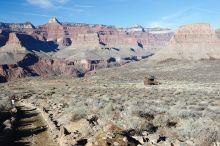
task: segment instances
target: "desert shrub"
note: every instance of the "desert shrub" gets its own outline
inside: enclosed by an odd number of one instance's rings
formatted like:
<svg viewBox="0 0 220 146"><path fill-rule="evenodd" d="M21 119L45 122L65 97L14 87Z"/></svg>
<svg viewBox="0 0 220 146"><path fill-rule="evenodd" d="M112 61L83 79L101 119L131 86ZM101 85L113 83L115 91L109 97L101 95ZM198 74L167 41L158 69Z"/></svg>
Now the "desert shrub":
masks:
<svg viewBox="0 0 220 146"><path fill-rule="evenodd" d="M85 107L80 107L76 109L72 112L72 115L70 121L73 122L77 121L81 119L86 118L87 115L87 111Z"/></svg>
<svg viewBox="0 0 220 146"><path fill-rule="evenodd" d="M0 97L0 112L4 111L8 111L11 107L10 100L8 97L4 96L5 97L1 96Z"/></svg>
<svg viewBox="0 0 220 146"><path fill-rule="evenodd" d="M71 117L70 121L73 122L77 121L86 117L86 114L84 113L73 113Z"/></svg>
<svg viewBox="0 0 220 146"><path fill-rule="evenodd" d="M138 130L142 129L143 125L147 122L146 121L145 119L140 117L137 115L135 115L136 111L136 107L135 105L131 105L127 107L126 107L124 111L120 113L122 118L120 118L116 121L115 122L118 126L123 128L126 129L134 129Z"/></svg>
<svg viewBox="0 0 220 146"><path fill-rule="evenodd" d="M202 117L202 112L198 111L184 110L179 110L178 115L179 117L187 119L188 118L198 118Z"/></svg>
<svg viewBox="0 0 220 146"><path fill-rule="evenodd" d="M118 126L123 128L124 129L131 129L140 130L144 127L143 126L146 122L145 120L140 118L136 116L129 116L121 118L116 121L114 121L117 126L118 124Z"/></svg>
<svg viewBox="0 0 220 146"><path fill-rule="evenodd" d="M114 105L110 102L106 104L105 104L104 108L100 111L98 112L100 112L100 116L101 120L99 124L102 126L104 126L108 121L112 121L112 117L114 112Z"/></svg>
<svg viewBox="0 0 220 146"><path fill-rule="evenodd" d="M180 122L182 123L180 127L177 127L178 132L181 139L185 140L190 139L195 139L196 143L200 145L211 145L211 143L218 141L220 141L220 128L217 124L217 123L208 118L204 118L194 119L190 118L190 119L182 121Z"/></svg>

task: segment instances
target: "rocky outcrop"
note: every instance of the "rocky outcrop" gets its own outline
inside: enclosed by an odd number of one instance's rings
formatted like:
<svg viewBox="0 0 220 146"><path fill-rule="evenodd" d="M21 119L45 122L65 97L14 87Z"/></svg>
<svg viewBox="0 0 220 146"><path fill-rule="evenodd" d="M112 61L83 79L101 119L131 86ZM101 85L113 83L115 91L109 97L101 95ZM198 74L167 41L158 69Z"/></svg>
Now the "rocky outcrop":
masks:
<svg viewBox="0 0 220 146"><path fill-rule="evenodd" d="M83 76L84 73L83 72L81 73L75 66L68 62L63 60L51 60L43 58L41 58L37 63L30 67L34 72L36 74L39 76L58 76L60 75L65 76L69 76L76 77Z"/></svg>
<svg viewBox="0 0 220 146"><path fill-rule="evenodd" d="M20 52L25 52L26 50L22 45L22 44L16 33L10 33L9 36L8 41L7 39L6 45L1 48L0 47L0 52L17 52L15 53Z"/></svg>
<svg viewBox="0 0 220 146"><path fill-rule="evenodd" d="M74 65L67 61L61 60L54 60L42 57L40 57L36 55L28 53L28 54L25 55L24 58L15 64L9 65L0 65L0 82L4 82L28 76L57 76L59 75L76 77L79 76L83 76L83 72L78 71Z"/></svg>
<svg viewBox="0 0 220 146"><path fill-rule="evenodd" d="M57 24L61 25L62 24L58 21L56 17L51 17L53 18L49 19L48 24L55 24L53 23Z"/></svg>
<svg viewBox="0 0 220 146"><path fill-rule="evenodd" d="M72 47L76 49L100 49L100 39L97 33L87 33L85 34L78 34L77 37L74 38Z"/></svg>
<svg viewBox="0 0 220 146"><path fill-rule="evenodd" d="M18 46L22 47L21 42L17 36L17 34L15 33L10 33L9 36L9 38L6 44L7 45L18 45Z"/></svg>
<svg viewBox="0 0 220 146"><path fill-rule="evenodd" d="M183 26L178 29L175 34L171 40L171 43L176 44L197 43L215 43L219 42L214 31L209 24L193 24L191 25Z"/></svg>
<svg viewBox="0 0 220 146"><path fill-rule="evenodd" d="M52 41L58 43L56 44L61 44L63 43L65 39L65 35L64 28L61 24L56 18L51 18L53 19L50 19L48 23L45 27L46 27L47 35L47 41Z"/></svg>
<svg viewBox="0 0 220 146"><path fill-rule="evenodd" d="M0 83L7 82L7 81L12 80L26 76L25 75L24 70L20 67L16 65L0 65L0 74L1 78Z"/></svg>
<svg viewBox="0 0 220 146"><path fill-rule="evenodd" d="M181 27L177 30L175 34L171 40L169 46L166 48L159 51L156 55L152 57L153 60L157 60L176 59L192 60L211 59L220 59L220 41L217 37L216 34L209 24L191 24L193 25L189 25Z"/></svg>

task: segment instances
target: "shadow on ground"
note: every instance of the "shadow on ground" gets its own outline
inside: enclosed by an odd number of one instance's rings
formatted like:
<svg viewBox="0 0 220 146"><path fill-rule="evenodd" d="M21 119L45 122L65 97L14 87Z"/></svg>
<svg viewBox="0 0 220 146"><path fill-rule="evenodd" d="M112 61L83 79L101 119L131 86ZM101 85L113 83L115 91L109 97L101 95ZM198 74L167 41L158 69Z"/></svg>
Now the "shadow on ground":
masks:
<svg viewBox="0 0 220 146"><path fill-rule="evenodd" d="M26 107L22 106L17 106L18 113L17 116L18 122L16 123L15 130L13 133L13 137L10 139L6 140L5 139L3 144L0 144L2 146L30 146L34 144L31 142L30 138L41 133L46 131L47 129L47 127L46 126L42 126L36 127L37 125L36 123L40 121L37 116L39 115L39 114L36 109L27 109Z"/></svg>

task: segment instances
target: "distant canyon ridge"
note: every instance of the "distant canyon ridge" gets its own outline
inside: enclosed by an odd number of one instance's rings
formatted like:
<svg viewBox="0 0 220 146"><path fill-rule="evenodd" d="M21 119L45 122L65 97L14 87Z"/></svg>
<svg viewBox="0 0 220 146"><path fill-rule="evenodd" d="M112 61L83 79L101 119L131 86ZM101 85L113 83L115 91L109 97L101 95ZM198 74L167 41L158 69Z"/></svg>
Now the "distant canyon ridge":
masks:
<svg viewBox="0 0 220 146"><path fill-rule="evenodd" d="M220 45L219 41L220 33L220 29L214 31L209 24L195 24L181 27L175 32L168 28L145 28L139 25L129 28L118 28L113 26L101 25L94 25L78 23L61 23L55 18L51 18L48 23L37 27L30 23L0 23L0 82L6 82L18 78L29 76L49 76L58 75L78 77L82 77L88 72L96 69L119 66L130 62L137 61L148 58L154 60L162 61L168 59L220 59Z"/></svg>

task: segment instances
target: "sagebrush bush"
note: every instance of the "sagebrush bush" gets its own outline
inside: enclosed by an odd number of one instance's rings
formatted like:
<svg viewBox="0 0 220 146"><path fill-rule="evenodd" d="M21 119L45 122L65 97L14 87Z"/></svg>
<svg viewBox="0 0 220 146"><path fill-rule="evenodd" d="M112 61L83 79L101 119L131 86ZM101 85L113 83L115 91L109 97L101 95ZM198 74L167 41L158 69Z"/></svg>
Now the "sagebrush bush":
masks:
<svg viewBox="0 0 220 146"><path fill-rule="evenodd" d="M0 96L0 112L5 111L6 111L10 110L11 106L10 99L6 96L2 97L4 96Z"/></svg>
<svg viewBox="0 0 220 146"><path fill-rule="evenodd" d="M72 113L70 121L73 122L74 122L87 117L87 109L85 107L81 106L82 107L79 107L76 109L72 111Z"/></svg>
<svg viewBox="0 0 220 146"><path fill-rule="evenodd" d="M208 118L202 117L203 118L195 119L191 118L183 121L182 122L181 126L177 128L178 132L180 137L185 140L190 139L196 139L196 143L198 143L201 145L205 144L207 145L211 145L211 143L218 141L220 141L220 133L219 131L220 127L212 120Z"/></svg>

